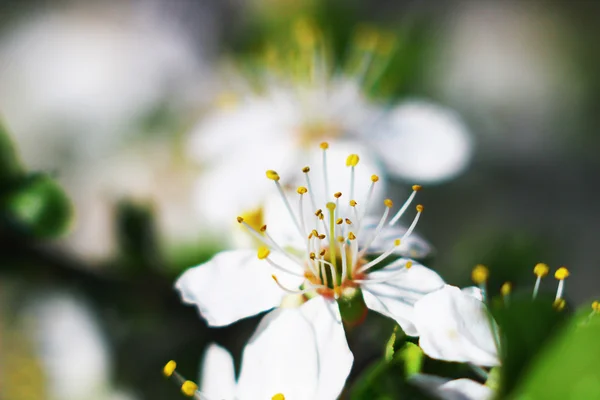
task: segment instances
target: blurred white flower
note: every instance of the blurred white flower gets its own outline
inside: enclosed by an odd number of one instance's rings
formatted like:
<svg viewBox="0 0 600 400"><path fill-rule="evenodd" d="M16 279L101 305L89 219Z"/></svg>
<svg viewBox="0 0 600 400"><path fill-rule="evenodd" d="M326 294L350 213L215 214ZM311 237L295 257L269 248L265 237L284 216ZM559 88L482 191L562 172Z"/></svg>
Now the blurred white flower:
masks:
<svg viewBox="0 0 600 400"><path fill-rule="evenodd" d="M445 400L491 400L494 395L494 390L490 387L479 383L470 379L459 379L451 380L429 375L418 374L410 378L411 383L415 384L438 398Z"/></svg>
<svg viewBox="0 0 600 400"><path fill-rule="evenodd" d="M241 216L238 220L262 246L258 251L238 250L221 252L208 262L188 270L177 280L176 286L185 302L196 305L210 326L223 326L280 305L286 295L322 296L337 309L336 299L345 296L352 298L360 288L367 307L393 319L410 335L418 334L414 325L413 304L427 293L440 289L445 283L435 272L404 256L424 257L430 247L421 239L412 235L424 207L418 204L416 216L408 228L397 227L397 222L411 204L420 186L414 185L412 194L399 210L392 214L393 202L388 199L384 201L385 209L376 221L370 219L370 210L375 202L372 196L379 179L377 175L372 176L363 195L356 197L358 155L352 154L346 158L346 180L331 179L327 172L328 165L325 161L322 174L307 167L303 168L306 185L296 188L293 201L281 184L279 174L271 170L267 171L267 176L279 193L283 211L267 217L267 224L255 230ZM347 195L334 191L340 184L348 188ZM324 142L322 156L326 161L329 150Z"/></svg>
<svg viewBox="0 0 600 400"><path fill-rule="evenodd" d="M240 376L236 384L232 357L225 349L213 344L209 345L204 357L200 388L201 392L208 398L234 400L270 399L327 400L337 398L342 391L353 362L353 357L347 344L339 313L336 307L331 307L324 298L316 297L298 308L277 310L264 317L243 351Z"/></svg>
<svg viewBox="0 0 600 400"><path fill-rule="evenodd" d="M462 362L469 362L479 366L495 366L500 365L499 355L498 328L481 299L477 290L462 291L458 288L447 284L445 287L435 292L428 294L415 303L414 308L415 324L420 336L419 345L427 355L433 358L447 361Z"/></svg>
<svg viewBox="0 0 600 400"><path fill-rule="evenodd" d="M80 299L68 293L52 292L40 296L32 302L25 311L26 331L32 338L36 352L41 361L46 378L48 396L49 400L78 400L82 399L101 400L132 399L131 395L115 390L111 385L111 360L107 343L92 313Z"/></svg>

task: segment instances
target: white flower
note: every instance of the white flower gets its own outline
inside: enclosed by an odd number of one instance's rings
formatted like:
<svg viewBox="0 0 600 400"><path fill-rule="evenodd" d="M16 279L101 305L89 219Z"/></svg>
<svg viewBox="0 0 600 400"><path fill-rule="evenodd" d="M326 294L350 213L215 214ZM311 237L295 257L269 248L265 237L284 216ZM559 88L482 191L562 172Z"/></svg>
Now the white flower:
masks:
<svg viewBox="0 0 600 400"><path fill-rule="evenodd" d="M467 378L450 380L434 376L418 374L410 378L411 382L424 389L428 392L443 400L489 400L493 398L494 394L494 389Z"/></svg>
<svg viewBox="0 0 600 400"><path fill-rule="evenodd" d="M232 357L225 349L213 344L209 345L204 358L199 392L193 391L198 399L252 400L257 399L292 400L329 400L337 398L342 390L352 365L353 357L347 345L338 309L322 297L315 297L297 309L278 309L264 317L243 351L241 371L236 383ZM173 373L174 365L164 371L169 375ZM180 384L184 384L185 380L179 376ZM193 389L197 389L191 384L186 384Z"/></svg>
<svg viewBox="0 0 600 400"><path fill-rule="evenodd" d="M307 167L303 168L306 185L296 188L295 199L291 199L281 183L278 172L269 170L266 175L276 187L287 214L275 213L274 228L262 227L256 231L240 217L238 221L263 245L258 251L240 250L222 252L206 263L188 270L177 280L176 285L184 301L196 305L210 326L222 326L280 305L286 295L322 296L332 303L341 297L352 297L360 289L367 307L393 319L410 335L418 335L414 325L413 304L424 295L441 288L444 283L437 273L404 256L423 256L428 249L425 242L412 234L424 207L418 204L415 218L408 228L396 227L397 222L408 208L421 187L416 184L409 198L397 212L392 213L393 203L388 198L381 216L374 224L366 217L373 202L372 194L377 186L378 176L373 175L365 197L357 202L354 198L356 167L359 161L358 155L352 153L346 160L349 188L348 196L334 190L341 182L329 180L327 170L327 143L323 143L322 198L317 195L315 174Z"/></svg>
<svg viewBox="0 0 600 400"><path fill-rule="evenodd" d="M246 173L253 173L257 178L264 169L272 168L287 176L299 158L305 158L307 150L325 139L333 143L340 140L348 141L365 156L367 151L383 162L389 172L396 177L423 182L436 182L453 178L465 169L471 157L472 147L470 134L458 115L449 109L421 100L411 100L394 105L380 104L367 98L365 93L366 79L364 75L381 73L377 65L371 65L374 49L351 49L359 54L356 64L364 65L356 71L341 68L332 73L333 69L316 49L315 59L283 60L283 74L280 69L271 70L265 63L259 90L249 90L255 82L240 84L233 89L235 102L206 115L192 133L190 146L192 155L205 169L199 180L197 191L198 212L211 224L221 226L223 221L213 205L219 204L220 209L238 214L257 208L264 199L260 196L253 197L249 204L245 194L249 186L259 193L265 193L264 183L247 177ZM291 62L295 70L310 71L311 77L298 77L287 69ZM313 28L304 25L296 28L310 35ZM228 81L240 81L241 77L228 77ZM315 48L324 45L317 38ZM309 55L314 49L310 46L306 51ZM378 41L377 33L370 32Z"/></svg>
<svg viewBox="0 0 600 400"><path fill-rule="evenodd" d="M500 364L498 349L498 327L481 300L480 293L473 297L472 293L478 293L476 289L465 292L454 286L447 285L442 289L422 297L414 306L415 323L420 334L419 345L428 356L436 359L459 362L469 362L479 366L496 366Z"/></svg>

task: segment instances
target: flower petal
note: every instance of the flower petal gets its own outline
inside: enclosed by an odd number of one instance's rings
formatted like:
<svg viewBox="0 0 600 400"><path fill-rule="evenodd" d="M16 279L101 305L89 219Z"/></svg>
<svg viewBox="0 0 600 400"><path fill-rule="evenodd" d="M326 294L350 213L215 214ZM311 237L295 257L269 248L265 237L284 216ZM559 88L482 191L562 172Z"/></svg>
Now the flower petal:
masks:
<svg viewBox="0 0 600 400"><path fill-rule="evenodd" d="M235 397L236 383L233 359L230 353L221 346L211 343L205 351L202 364L200 384L200 390L205 393L211 398L233 399Z"/></svg>
<svg viewBox="0 0 600 400"><path fill-rule="evenodd" d="M457 114L453 111L437 105L423 101L412 101L400 105L393 109L377 130L370 138L391 172L401 177L419 182L435 182L449 179L457 175L465 169L471 158L473 146L471 137L466 127Z"/></svg>
<svg viewBox="0 0 600 400"><path fill-rule="evenodd" d="M244 350L238 389L238 399L267 399L278 393L282 393L287 399L298 400L329 400L337 397L341 391L351 367L353 358L348 348L336 304L320 296L312 299L299 308L293 309L278 309L265 316Z"/></svg>
<svg viewBox="0 0 600 400"><path fill-rule="evenodd" d="M257 314L279 305L286 293L277 286L271 276L275 271L266 261L258 259L256 252L248 250L237 250L221 252L204 264L189 269L180 276L175 284L184 302L196 305L202 317L212 326L225 326L244 318ZM277 275L281 282L292 286L298 286L302 280L278 271ZM279 254L271 254L271 258L280 265L295 267L289 260Z"/></svg>
<svg viewBox="0 0 600 400"><path fill-rule="evenodd" d="M399 272L409 260L402 258L388 265L382 269L368 274L367 281L361 285L364 300L367 307L393 319L400 325L407 335L414 336L418 335L414 322L414 304L425 295L438 290L444 286L444 281L436 272L413 261L412 268ZM380 281L369 283L368 279Z"/></svg>
<svg viewBox="0 0 600 400"><path fill-rule="evenodd" d="M457 287L446 285L443 289L425 296L415 304L415 322L420 335L420 345L425 353L430 357L447 361L466 362L471 362L477 365L490 366L499 365L498 354L486 307L481 301L463 292Z"/></svg>
<svg viewBox="0 0 600 400"><path fill-rule="evenodd" d="M491 399L495 393L491 388L469 379L455 379L457 380L452 380L442 385L438 388L440 393L444 396L451 394L461 395L458 398L466 400L484 400Z"/></svg>

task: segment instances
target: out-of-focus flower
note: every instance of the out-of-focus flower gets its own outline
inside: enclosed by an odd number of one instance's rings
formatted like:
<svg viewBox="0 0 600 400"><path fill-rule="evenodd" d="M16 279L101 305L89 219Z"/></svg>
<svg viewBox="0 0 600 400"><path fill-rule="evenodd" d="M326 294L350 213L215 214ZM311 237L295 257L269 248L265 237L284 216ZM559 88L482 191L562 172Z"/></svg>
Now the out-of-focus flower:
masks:
<svg viewBox="0 0 600 400"><path fill-rule="evenodd" d="M198 211L209 223L223 225L221 214L237 214L257 208L265 198L253 195L250 205L245 194L250 185L256 193L265 193L263 184L247 177L272 167L285 174L318 143L324 140L334 142L340 140L352 141L355 149L360 148L362 153L368 152L383 161L388 172L397 177L424 182L437 182L456 176L468 165L472 149L471 139L464 124L453 111L420 99L392 105L377 102L366 97L366 89L379 79L394 48L394 39L369 29L360 30L344 69L335 69L331 64L332 55L314 26L303 20L295 26L296 48L280 52L270 48L264 59L259 61L258 81L240 82L241 78L229 78L235 88L220 101L222 107L205 116L191 136L191 153L205 168L197 187ZM217 203L223 211L214 212Z"/></svg>
<svg viewBox="0 0 600 400"><path fill-rule="evenodd" d="M196 391L197 387L173 371L176 365L172 362L165 367L165 375L175 375L184 392L189 388L194 389L190 393L198 399L267 399L330 400L338 397L342 390L352 365L353 357L347 345L343 327L340 318L339 311L322 297L315 297L298 308L279 309L265 316L244 349L240 376L236 383L232 357L225 349L213 344L209 345L203 363L200 392Z"/></svg>
<svg viewBox="0 0 600 400"><path fill-rule="evenodd" d="M494 390L490 387L479 383L473 380L464 378L460 379L451 380L433 376L419 374L411 377L411 383L415 384L435 396L443 400L488 400L493 398L494 394Z"/></svg>
<svg viewBox="0 0 600 400"><path fill-rule="evenodd" d="M113 389L110 380L111 363L108 346L95 319L88 308L78 298L66 293L53 293L38 297L25 310L25 330L32 341L35 352L39 358L46 383L46 395L48 399L65 400L77 400L81 399L102 400L132 399L132 395Z"/></svg>
<svg viewBox="0 0 600 400"><path fill-rule="evenodd" d="M421 187L417 185L413 186L413 193L398 211L392 214L393 202L388 199L384 201L385 209L375 223L368 219L372 205L372 195L379 179L377 175L371 176L369 188L363 200L355 201L355 170L360 158L355 153L348 156L345 163L349 176L348 196L332 190L339 185L339 181L328 179L327 162L328 143L322 143L323 167L323 188L320 195L312 181L317 175L308 166L303 169L306 185L296 188L294 204L298 205L295 212L277 171L267 170L267 177L276 187L287 214L277 213L274 230L265 225L256 230L241 217L237 219L256 240L262 243L257 256L255 251L243 250L224 251L208 262L188 270L177 280L176 285L184 301L196 305L210 326L222 326L280 305L286 295L322 296L331 307L337 308L335 301L341 298L349 299L361 292L367 307L393 319L410 335L417 335L413 320L413 304L425 294L439 289L445 284L437 273L404 256L423 257L429 248L421 238L411 236L423 210L423 205L416 206L417 213L409 228L397 227L397 222L408 208Z"/></svg>

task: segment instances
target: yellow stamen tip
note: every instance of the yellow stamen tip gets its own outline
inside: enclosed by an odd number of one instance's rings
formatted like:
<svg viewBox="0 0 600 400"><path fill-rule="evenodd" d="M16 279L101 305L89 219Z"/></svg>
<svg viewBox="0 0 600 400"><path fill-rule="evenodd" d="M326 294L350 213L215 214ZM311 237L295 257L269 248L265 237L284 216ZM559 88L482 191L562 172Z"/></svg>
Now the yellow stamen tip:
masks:
<svg viewBox="0 0 600 400"><path fill-rule="evenodd" d="M343 243L345 241L344 237L340 236L337 238L338 242Z"/></svg>
<svg viewBox="0 0 600 400"><path fill-rule="evenodd" d="M175 370L177 365L175 361L174 360L170 360L164 367L163 370L163 374L167 377L173 376L172 375Z"/></svg>
<svg viewBox="0 0 600 400"><path fill-rule="evenodd" d="M357 205L357 202L354 200L350 200L349 205L353 207Z"/></svg>
<svg viewBox="0 0 600 400"><path fill-rule="evenodd" d="M422 186L420 185L413 185L412 188L413 191L420 191L422 188Z"/></svg>
<svg viewBox="0 0 600 400"><path fill-rule="evenodd" d="M281 393L280 393L273 395L271 400L285 400L285 396Z"/></svg>
<svg viewBox="0 0 600 400"><path fill-rule="evenodd" d="M565 308L566 304L566 302L564 299L560 298L554 301L553 306L557 311L561 311Z"/></svg>
<svg viewBox="0 0 600 400"><path fill-rule="evenodd" d="M316 216L320 216L322 214L322 210L320 209L318 209L315 213Z"/></svg>
<svg viewBox="0 0 600 400"><path fill-rule="evenodd" d="M240 216L237 217L237 222L240 223L242 223L244 220L244 218Z"/></svg>
<svg viewBox="0 0 600 400"><path fill-rule="evenodd" d="M303 168L302 171L304 173L308 173L310 170L310 168L311 167L307 166Z"/></svg>
<svg viewBox="0 0 600 400"><path fill-rule="evenodd" d="M340 198L342 195L342 193L340 192L336 192L335 194L334 192L334 197L336 198Z"/></svg>
<svg viewBox="0 0 600 400"><path fill-rule="evenodd" d="M533 271L534 271L534 274L540 278L545 277L549 272L549 268L547 264L541 263L537 263L539 264L536 264Z"/></svg>
<svg viewBox="0 0 600 400"><path fill-rule="evenodd" d="M317 237L322 240L326 238L326 235L325 234L321 234Z"/></svg>
<svg viewBox="0 0 600 400"><path fill-rule="evenodd" d="M500 291L503 296L506 296L510 294L512 290L512 284L509 282L505 282L501 287Z"/></svg>
<svg viewBox="0 0 600 400"><path fill-rule="evenodd" d="M394 246L400 246L401 242L401 240L399 239L395 239L394 242Z"/></svg>
<svg viewBox="0 0 600 400"><path fill-rule="evenodd" d="M356 239L356 234L355 236L354 232L350 232L348 235L348 239L352 240Z"/></svg>
<svg viewBox="0 0 600 400"><path fill-rule="evenodd" d="M198 390L198 385L192 381L187 380L182 384L181 389L182 393L187 396L191 397L195 395L197 390Z"/></svg>
<svg viewBox="0 0 600 400"><path fill-rule="evenodd" d="M302 195L303 194L304 194L308 192L308 189L307 188L303 186L299 186L297 189L297 193Z"/></svg>
<svg viewBox="0 0 600 400"><path fill-rule="evenodd" d="M599 312L600 310L600 302L596 301L592 302L592 310L596 312Z"/></svg>
<svg viewBox="0 0 600 400"><path fill-rule="evenodd" d="M342 218L339 218L336 220L336 224L339 225L343 223L343 219Z"/></svg>
<svg viewBox="0 0 600 400"><path fill-rule="evenodd" d="M331 211L335 210L336 206L336 204L332 202L328 202L326 205L327 209Z"/></svg>
<svg viewBox="0 0 600 400"><path fill-rule="evenodd" d="M275 282L279 282L278 281L277 277L273 274L274 275L271 275L272 278Z"/></svg>
<svg viewBox="0 0 600 400"><path fill-rule="evenodd" d="M393 207L393 203L391 199L385 199L384 201L384 205L389 208L392 208Z"/></svg>
<svg viewBox="0 0 600 400"><path fill-rule="evenodd" d="M267 225L262 225L264 226L261 226L260 230L261 232L265 232L267 228Z"/></svg>
<svg viewBox="0 0 600 400"><path fill-rule="evenodd" d="M359 156L356 154L352 154L348 156L346 160L346 166L350 166L354 167L358 164L359 160Z"/></svg>
<svg viewBox="0 0 600 400"><path fill-rule="evenodd" d="M273 170L267 170L266 173L267 178L274 181L279 181L280 179L280 178L277 172Z"/></svg>
<svg viewBox="0 0 600 400"><path fill-rule="evenodd" d="M324 249L322 249L319 254L321 257L325 255L326 254L326 250Z"/></svg>
<svg viewBox="0 0 600 400"><path fill-rule="evenodd" d="M258 259L262 260L267 258L270 254L270 249L264 246L259 247L259 248L257 253Z"/></svg>
<svg viewBox="0 0 600 400"><path fill-rule="evenodd" d="M374 175L371 176L371 181L374 183L378 181L379 181L379 176L374 174Z"/></svg>
<svg viewBox="0 0 600 400"><path fill-rule="evenodd" d="M324 150L328 149L329 147L329 146L328 142L323 142L320 144L320 148Z"/></svg>
<svg viewBox="0 0 600 400"><path fill-rule="evenodd" d="M416 206L416 208L417 212L423 212L424 208L424 206L420 204Z"/></svg>
<svg viewBox="0 0 600 400"><path fill-rule="evenodd" d="M555 273L555 275L554 275L557 280L562 280L566 279L569 275L569 272L567 268L563 266L564 267L560 267Z"/></svg>
<svg viewBox="0 0 600 400"><path fill-rule="evenodd" d="M407 269L409 269L413 266L413 262L411 261L407 261L405 265L406 270Z"/></svg>
<svg viewBox="0 0 600 400"><path fill-rule="evenodd" d="M346 224L351 225L352 223L352 221L348 218L345 219Z"/></svg>
<svg viewBox="0 0 600 400"><path fill-rule="evenodd" d="M316 254L313 252L312 251L309 255L310 259L313 260L316 258Z"/></svg>
<svg viewBox="0 0 600 400"><path fill-rule="evenodd" d="M472 272L472 279L477 285L482 284L486 282L488 278L489 274L489 271L487 267L483 265L479 264L480 265L475 266Z"/></svg>

